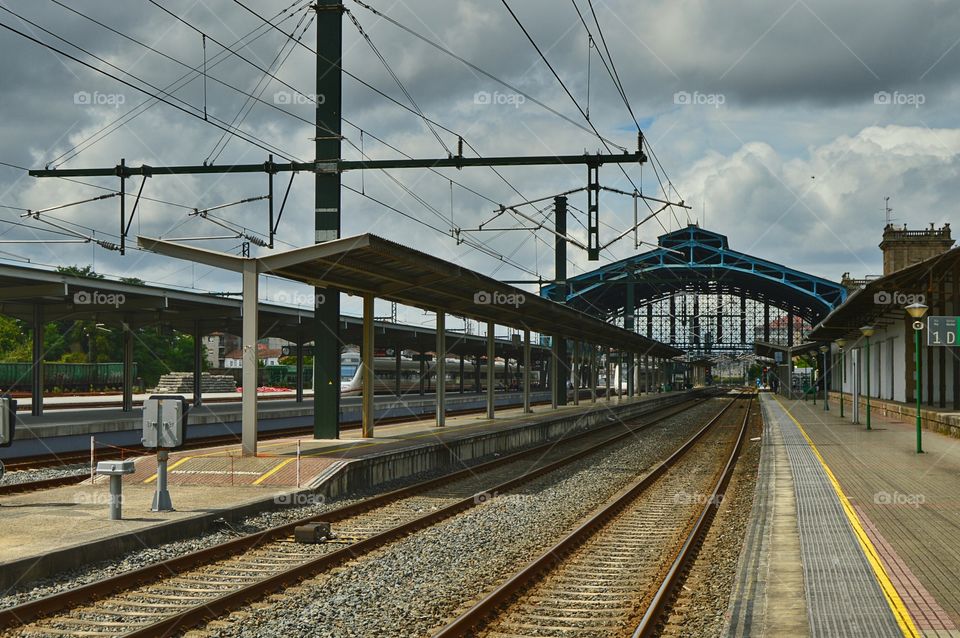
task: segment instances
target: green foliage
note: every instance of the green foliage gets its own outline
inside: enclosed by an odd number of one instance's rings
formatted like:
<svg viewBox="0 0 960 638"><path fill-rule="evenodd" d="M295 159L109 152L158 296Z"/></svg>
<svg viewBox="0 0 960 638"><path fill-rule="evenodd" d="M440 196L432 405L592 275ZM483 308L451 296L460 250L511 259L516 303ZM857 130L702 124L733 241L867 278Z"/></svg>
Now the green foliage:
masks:
<svg viewBox="0 0 960 638"><path fill-rule="evenodd" d="M105 279L104 275L96 273L91 265L82 266L75 265L71 266L57 266L57 272L68 275L93 279Z"/></svg>
<svg viewBox="0 0 960 638"><path fill-rule="evenodd" d="M123 362L123 332L120 327L100 324L90 321L75 321L65 320L47 323L44 328L44 360L70 363ZM161 375L171 371L191 371L193 366L193 335L176 332L160 332L156 327L140 328L134 332L134 360L138 365L138 374L148 386L155 385ZM29 331L24 323L12 318L0 316L0 361L13 362L32 362L32 345ZM205 352L202 361L203 369L208 369Z"/></svg>

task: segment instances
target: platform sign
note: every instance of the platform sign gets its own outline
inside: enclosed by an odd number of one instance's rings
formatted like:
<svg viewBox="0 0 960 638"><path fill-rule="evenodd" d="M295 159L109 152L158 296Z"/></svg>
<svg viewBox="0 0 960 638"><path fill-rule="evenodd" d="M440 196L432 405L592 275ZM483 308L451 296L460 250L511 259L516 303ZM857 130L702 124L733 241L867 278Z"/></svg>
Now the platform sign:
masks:
<svg viewBox="0 0 960 638"><path fill-rule="evenodd" d="M927 318L927 346L960 346L960 317L954 316L931 316Z"/></svg>

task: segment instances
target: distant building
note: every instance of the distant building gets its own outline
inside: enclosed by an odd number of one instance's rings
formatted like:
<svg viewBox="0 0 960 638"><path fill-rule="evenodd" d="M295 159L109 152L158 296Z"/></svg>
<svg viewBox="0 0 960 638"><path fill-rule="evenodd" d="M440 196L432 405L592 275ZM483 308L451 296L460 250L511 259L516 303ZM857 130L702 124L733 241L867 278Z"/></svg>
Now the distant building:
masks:
<svg viewBox="0 0 960 638"><path fill-rule="evenodd" d="M929 229L917 230L908 230L905 225L899 228L890 223L884 228L882 241L879 246L883 252L883 272L884 276L888 275L941 254L952 248L953 242L949 223L945 223L943 227L938 229L931 223Z"/></svg>
<svg viewBox="0 0 960 638"><path fill-rule="evenodd" d="M257 343L258 357L258 362L266 366L271 366L278 365L283 351L279 348L269 348L267 343ZM242 368L242 361L243 355L242 348L237 348L224 355L222 368Z"/></svg>

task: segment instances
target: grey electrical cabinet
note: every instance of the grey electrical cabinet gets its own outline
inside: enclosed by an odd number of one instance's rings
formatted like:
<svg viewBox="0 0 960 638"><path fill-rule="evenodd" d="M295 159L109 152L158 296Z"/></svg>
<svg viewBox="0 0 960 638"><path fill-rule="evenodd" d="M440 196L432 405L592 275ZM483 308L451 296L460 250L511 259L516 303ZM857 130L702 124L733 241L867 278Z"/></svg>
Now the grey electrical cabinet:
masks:
<svg viewBox="0 0 960 638"><path fill-rule="evenodd" d="M9 397L0 397L0 447L8 447L12 445L15 433L17 401Z"/></svg>
<svg viewBox="0 0 960 638"><path fill-rule="evenodd" d="M170 449L182 446L186 440L188 404L184 397L180 395L153 395L144 401L143 412L143 430L142 445L147 448L159 448Z"/></svg>

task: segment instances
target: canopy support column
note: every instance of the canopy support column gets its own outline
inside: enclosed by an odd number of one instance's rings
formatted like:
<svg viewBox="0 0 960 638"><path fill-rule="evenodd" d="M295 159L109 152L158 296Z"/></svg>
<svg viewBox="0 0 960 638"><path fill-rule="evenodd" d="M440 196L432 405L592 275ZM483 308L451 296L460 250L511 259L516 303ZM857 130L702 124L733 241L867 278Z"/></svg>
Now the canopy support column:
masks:
<svg viewBox="0 0 960 638"><path fill-rule="evenodd" d="M610 347L605 347L605 397L608 402L612 400L611 391L611 368L610 359L611 351Z"/></svg>
<svg viewBox="0 0 960 638"><path fill-rule="evenodd" d="M197 407L202 406L202 356L203 348L202 344L201 325L200 321L195 320L193 326L193 406Z"/></svg>
<svg viewBox="0 0 960 638"><path fill-rule="evenodd" d="M553 335L551 342L551 358L549 366L550 372L551 408L556 410L560 404L560 388L559 390L560 379L559 368L560 366L559 355L560 357L559 336Z"/></svg>
<svg viewBox="0 0 960 638"><path fill-rule="evenodd" d="M596 346L590 345L589 362L590 386L591 399L591 403L597 403L597 377L596 354Z"/></svg>
<svg viewBox="0 0 960 638"><path fill-rule="evenodd" d="M394 385L395 395L399 398L402 394L401 382L402 370L402 352L399 343L395 347L394 357L395 357L394 365L395 363L395 380Z"/></svg>
<svg viewBox="0 0 960 638"><path fill-rule="evenodd" d="M530 393L531 377L532 369L530 331L524 329L523 338L523 373L522 377L523 391L523 409L524 413L532 413Z"/></svg>
<svg viewBox="0 0 960 638"><path fill-rule="evenodd" d="M296 355L296 360L295 383L296 387L295 402L302 403L304 399L304 373L303 350L304 333L302 328L298 331L295 355Z"/></svg>
<svg viewBox="0 0 960 638"><path fill-rule="evenodd" d="M257 350L258 328L258 280L257 261L244 259L242 275L242 382L243 386L242 399L242 456L256 456L258 429L257 398L258 354Z"/></svg>
<svg viewBox="0 0 960 638"><path fill-rule="evenodd" d="M133 351L134 345L133 338L133 334L129 324L125 320L122 325L123 329L122 341L123 351L123 371L122 394L122 411L129 412L133 410L132 389L133 391Z"/></svg>
<svg viewBox="0 0 960 638"><path fill-rule="evenodd" d="M436 427L445 427L445 406L446 384L446 353L445 330L445 313L442 309L438 309L436 313L436 363L435 367L436 377Z"/></svg>
<svg viewBox="0 0 960 638"><path fill-rule="evenodd" d="M487 419L495 419L495 324L492 322L487 322L487 384L486 409Z"/></svg>
<svg viewBox="0 0 960 638"><path fill-rule="evenodd" d="M32 352L33 366L31 372L31 415L40 417L43 413L43 394L44 376L43 372L44 346L44 332L43 309L40 303L34 302L33 307L32 338Z"/></svg>
<svg viewBox="0 0 960 638"><path fill-rule="evenodd" d="M361 343L362 397L362 435L365 439L374 437L374 401L375 397L374 352L374 303L375 299L372 294L363 295L363 319Z"/></svg>
<svg viewBox="0 0 960 638"><path fill-rule="evenodd" d="M571 374L573 389L573 404L578 407L579 403L581 375L580 359L581 351L579 342L575 341L573 343L573 350L571 356L571 366L572 374Z"/></svg>

